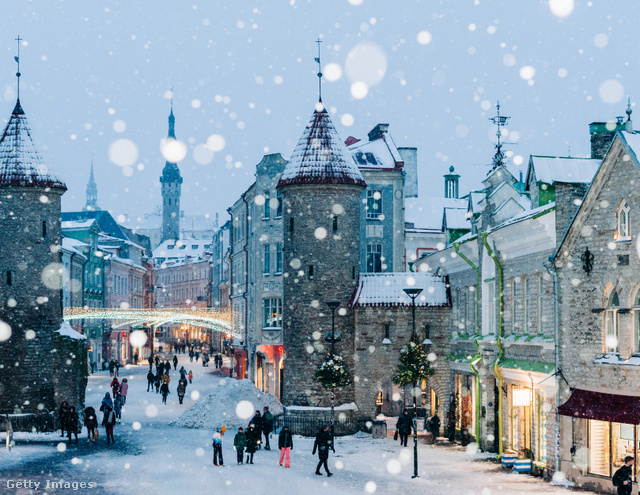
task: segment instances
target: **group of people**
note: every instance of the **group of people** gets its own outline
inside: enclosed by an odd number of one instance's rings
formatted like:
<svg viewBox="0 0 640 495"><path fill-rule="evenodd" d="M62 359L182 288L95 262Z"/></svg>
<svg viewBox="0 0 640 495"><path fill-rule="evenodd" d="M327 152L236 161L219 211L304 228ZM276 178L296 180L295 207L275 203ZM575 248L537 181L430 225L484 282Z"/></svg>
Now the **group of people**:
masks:
<svg viewBox="0 0 640 495"><path fill-rule="evenodd" d="M169 374L171 367L167 360L166 363L159 362L156 367L157 370L155 375L151 369L147 374L147 393L155 387L156 393L160 393L162 397L162 403L166 405L167 401L167 397L170 393L169 386L171 379ZM179 371L180 375L178 382L177 393L180 404L183 404L184 397L186 393L187 384L193 382L193 374L191 370L187 373L183 365ZM177 366L177 357L174 356L174 370Z"/></svg>
<svg viewBox="0 0 640 495"><path fill-rule="evenodd" d="M108 367L110 375L111 376L115 376L117 377L119 373L119 370L121 366L119 361L115 359L111 359L109 362Z"/></svg>
<svg viewBox="0 0 640 495"><path fill-rule="evenodd" d="M402 414L398 419L394 436L394 440L400 439L400 446L407 447L408 438L411 434L414 428L413 423L413 419L408 410L404 410ZM428 431L432 434L432 443L435 445L437 437L439 434L441 423L436 412L433 416L425 420L424 429Z"/></svg>

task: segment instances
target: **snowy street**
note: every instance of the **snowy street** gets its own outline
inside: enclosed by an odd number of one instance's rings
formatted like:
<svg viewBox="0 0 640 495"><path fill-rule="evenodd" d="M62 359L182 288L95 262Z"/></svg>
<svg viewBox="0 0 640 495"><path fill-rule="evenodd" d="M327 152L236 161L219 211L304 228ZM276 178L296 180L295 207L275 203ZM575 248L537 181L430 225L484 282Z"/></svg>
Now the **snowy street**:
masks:
<svg viewBox="0 0 640 495"><path fill-rule="evenodd" d="M391 437L377 441L368 436L337 438L335 455L330 455L329 466L334 475L331 479L314 475L317 456L312 456L313 438L295 437L290 469L280 468L278 462L277 437L272 437L272 451L258 450L252 465L237 466L233 443L234 429L228 430L223 439L224 468L212 466L211 429L194 429L177 427L168 424L196 402L190 395L205 397L224 380L213 367L203 368L200 363L190 363L187 355L180 355L180 366L193 370L194 376L183 405L179 405L175 391L179 374L172 370L168 405L162 405L160 393L146 391L147 364L121 369L121 377L128 378L130 388L121 423L115 430L116 445L107 445L102 427L97 443L87 444L86 430L80 435L78 444L66 445L58 434L16 434L16 445L10 453L3 449L0 453L0 494L68 493L73 484L45 491L46 482L95 483L93 488L78 486L76 493L108 494L207 493L248 493L258 495L282 492L297 494L326 493L329 489L333 495L369 493L438 494L463 493L473 495L537 493L566 494L569 490L553 486L533 477L508 472L482 454L470 455L461 448L419 444L420 478L412 481L413 465L412 448L402 449ZM109 391L110 378L108 372L90 376L86 403L98 409L105 392ZM31 488L17 488L17 482L32 482ZM254 404L256 409L262 409L263 404Z"/></svg>

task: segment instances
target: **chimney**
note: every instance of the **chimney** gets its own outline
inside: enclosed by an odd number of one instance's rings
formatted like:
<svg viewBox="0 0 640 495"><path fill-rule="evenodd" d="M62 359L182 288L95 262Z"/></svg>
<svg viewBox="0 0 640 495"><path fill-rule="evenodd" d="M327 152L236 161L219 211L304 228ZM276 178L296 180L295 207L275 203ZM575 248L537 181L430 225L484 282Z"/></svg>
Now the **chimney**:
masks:
<svg viewBox="0 0 640 495"><path fill-rule="evenodd" d="M369 141L373 141L382 137L382 135L388 132L388 130L389 124L382 123L379 123L368 133L368 137Z"/></svg>

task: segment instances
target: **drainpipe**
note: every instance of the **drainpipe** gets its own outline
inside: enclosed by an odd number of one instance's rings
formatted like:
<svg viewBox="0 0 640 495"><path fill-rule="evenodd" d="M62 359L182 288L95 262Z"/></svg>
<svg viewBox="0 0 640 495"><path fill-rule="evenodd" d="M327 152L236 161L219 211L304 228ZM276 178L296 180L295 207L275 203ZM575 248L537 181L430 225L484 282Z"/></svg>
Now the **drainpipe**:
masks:
<svg viewBox="0 0 640 495"><path fill-rule="evenodd" d="M481 233L483 243L488 253L494 262L497 270L498 294L498 301L499 305L498 310L498 326L496 340L497 346L499 351L498 356L494 364L494 371L499 382L498 399L498 452L498 459L502 456L504 450L503 439L503 394L503 377L500 371L500 364L504 355L504 349L502 343L503 321L503 295L502 278L503 276L502 267L496 255L487 242L488 233Z"/></svg>
<svg viewBox="0 0 640 495"><path fill-rule="evenodd" d="M245 325L244 332L245 336L244 341L246 353L245 379L247 374L249 379L255 383L253 356L251 352L251 346L249 342L249 330L248 326L249 320L249 306L248 302L249 280L249 240L250 236L249 229L249 204L246 198L246 193L242 193L242 199L245 204L245 224L246 240L243 249L245 253L246 264L245 269L245 290L243 294L243 298L245 302Z"/></svg>
<svg viewBox="0 0 640 495"><path fill-rule="evenodd" d="M559 319L559 282L557 269L553 261L553 257L549 257L549 263L544 265L548 272L553 274L554 311L554 346L555 354L555 385L556 389L555 398L555 407L556 411L555 424L556 430L555 434L554 473L560 472L560 451L559 446L560 430L558 409L560 406L560 380L561 376L560 361L560 342Z"/></svg>
<svg viewBox="0 0 640 495"><path fill-rule="evenodd" d="M476 304L476 329L474 339L474 344L477 350L476 354L470 362L470 367L475 376L476 400L476 421L475 430L476 442L480 447L481 430L480 421L482 408L481 395L481 390L479 372L476 365L481 359L480 347L478 341L478 337L480 334L480 298L479 298L481 283L481 273L479 268L467 257L459 250L460 243L454 243L454 248L457 255L476 271L477 275Z"/></svg>

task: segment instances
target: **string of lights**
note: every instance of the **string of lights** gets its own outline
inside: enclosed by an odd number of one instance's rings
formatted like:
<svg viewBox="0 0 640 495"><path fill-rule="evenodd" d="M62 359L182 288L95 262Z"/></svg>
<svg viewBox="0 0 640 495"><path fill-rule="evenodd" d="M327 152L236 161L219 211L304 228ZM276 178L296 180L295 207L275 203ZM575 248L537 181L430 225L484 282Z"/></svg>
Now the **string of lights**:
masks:
<svg viewBox="0 0 640 495"><path fill-rule="evenodd" d="M88 308L72 307L64 309L63 318L66 321L82 319L94 320L98 319L111 320L115 323L112 328L123 326L135 326L139 325L156 327L166 323L187 324L207 328L232 335L241 339L241 334L233 329L233 319L231 311L225 311L206 309L130 309L108 308Z"/></svg>

